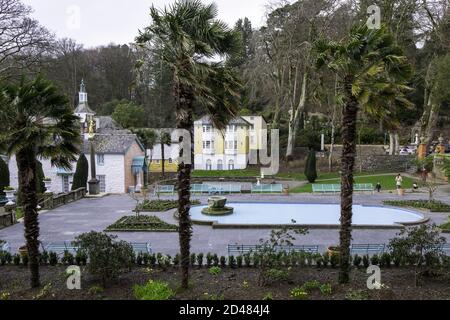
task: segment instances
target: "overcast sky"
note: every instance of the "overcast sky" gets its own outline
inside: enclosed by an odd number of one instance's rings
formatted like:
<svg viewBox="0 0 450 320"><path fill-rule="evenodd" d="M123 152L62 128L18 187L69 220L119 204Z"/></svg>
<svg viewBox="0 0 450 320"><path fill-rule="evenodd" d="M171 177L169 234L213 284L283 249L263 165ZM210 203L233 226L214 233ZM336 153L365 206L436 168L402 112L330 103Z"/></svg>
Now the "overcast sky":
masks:
<svg viewBox="0 0 450 320"><path fill-rule="evenodd" d="M110 43L122 44L132 42L140 29L149 24L149 9L152 3L158 8L173 3L173 0L21 0L34 8L34 17L59 37L70 37L87 47L106 45ZM253 25L257 27L263 24L266 5L271 0L214 0L219 8L219 18L232 25L241 17L247 17L251 19ZM207 0L201 0L206 3L212 2Z"/></svg>

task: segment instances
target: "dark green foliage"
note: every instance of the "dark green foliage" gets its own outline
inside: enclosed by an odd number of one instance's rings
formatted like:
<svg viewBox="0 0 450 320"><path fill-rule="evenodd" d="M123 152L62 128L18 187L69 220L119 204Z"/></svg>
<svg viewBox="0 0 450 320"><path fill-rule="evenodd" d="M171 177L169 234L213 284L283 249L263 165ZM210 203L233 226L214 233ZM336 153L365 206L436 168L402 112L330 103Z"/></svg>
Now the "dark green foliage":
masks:
<svg viewBox="0 0 450 320"><path fill-rule="evenodd" d="M12 255L8 252L4 251L0 251L0 266L5 266L3 265L10 264L12 261Z"/></svg>
<svg viewBox="0 0 450 320"><path fill-rule="evenodd" d="M323 261L324 268L325 266L326 268L329 264L330 258L328 253L326 253L322 255Z"/></svg>
<svg viewBox="0 0 450 320"><path fill-rule="evenodd" d="M383 267L391 267L391 255L388 253L383 253L380 258L380 266Z"/></svg>
<svg viewBox="0 0 450 320"><path fill-rule="evenodd" d="M164 212L172 209L176 209L178 205L178 202L174 200L156 200L148 201L150 200L145 200L137 209L141 212ZM196 200L191 200L191 205L196 205L200 204L200 201Z"/></svg>
<svg viewBox="0 0 450 320"><path fill-rule="evenodd" d="M436 200L430 202L429 200L406 200L402 201L384 201L384 204L393 206L404 207L410 207L422 209L428 209L432 212L450 212L450 205Z"/></svg>
<svg viewBox="0 0 450 320"><path fill-rule="evenodd" d="M243 263L243 257L241 256L237 256L236 259L236 266L239 268L241 268Z"/></svg>
<svg viewBox="0 0 450 320"><path fill-rule="evenodd" d="M0 157L0 195L4 195L3 190L6 187L10 186L10 174L9 169L7 165L4 160Z"/></svg>
<svg viewBox="0 0 450 320"><path fill-rule="evenodd" d="M117 237L108 235L104 233L90 232L81 235L77 237L75 243L80 249L83 252L87 255L88 259L87 269L92 275L100 277L104 285L109 281L117 278L122 273L130 269L134 260L134 252L132 247L129 243L122 241L116 241Z"/></svg>
<svg viewBox="0 0 450 320"><path fill-rule="evenodd" d="M313 150L311 150L308 156L305 167L305 175L310 183L314 183L316 180L318 176L317 172L316 159L316 152Z"/></svg>
<svg viewBox="0 0 450 320"><path fill-rule="evenodd" d="M78 160L76 167L76 170L73 179L72 189L73 191L81 188L87 188L87 184L89 175L89 165L86 156L83 154L81 154Z"/></svg>
<svg viewBox="0 0 450 320"><path fill-rule="evenodd" d="M80 251L78 251L75 256L75 259L76 265L81 266L86 266L87 264L87 256L84 252Z"/></svg>
<svg viewBox="0 0 450 320"><path fill-rule="evenodd" d="M54 252L50 252L49 255L49 263L51 266L55 266L58 264L59 258L58 260L58 255Z"/></svg>
<svg viewBox="0 0 450 320"><path fill-rule="evenodd" d="M73 254L68 251L65 251L61 260L62 264L68 266L73 265L75 261Z"/></svg>
<svg viewBox="0 0 450 320"><path fill-rule="evenodd" d="M212 265L213 261L213 256L212 254L208 252L206 256L206 265L209 269Z"/></svg>
<svg viewBox="0 0 450 320"><path fill-rule="evenodd" d="M353 265L358 268L360 267L362 262L362 258L360 256L356 255L355 254L353 261Z"/></svg>
<svg viewBox="0 0 450 320"><path fill-rule="evenodd" d="M340 258L338 254L331 254L330 259L330 263L333 268L334 268L338 266L339 266L340 260L339 262Z"/></svg>
<svg viewBox="0 0 450 320"><path fill-rule="evenodd" d="M219 259L217 254L214 254L212 258L213 264L213 266L219 266Z"/></svg>
<svg viewBox="0 0 450 320"><path fill-rule="evenodd" d="M227 260L226 257L222 256L220 258L220 265L222 268L226 267Z"/></svg>
<svg viewBox="0 0 450 320"><path fill-rule="evenodd" d="M380 259L379 261L379 256L376 254L372 256L370 260L371 264L374 265L379 265Z"/></svg>
<svg viewBox="0 0 450 320"><path fill-rule="evenodd" d="M14 254L12 260L14 265L16 266L20 265L21 261L21 256L18 254Z"/></svg>
<svg viewBox="0 0 450 320"><path fill-rule="evenodd" d="M29 258L27 254L25 255L23 255L22 258L22 263L24 266L28 266L29 260Z"/></svg>
<svg viewBox="0 0 450 320"><path fill-rule="evenodd" d="M228 260L228 264L230 268L236 268L236 260L234 256L229 256Z"/></svg>
<svg viewBox="0 0 450 320"><path fill-rule="evenodd" d="M178 252L178 255L177 253L173 259L173 264L174 266L178 266L180 263L180 255Z"/></svg>
<svg viewBox="0 0 450 320"><path fill-rule="evenodd" d="M141 231L164 232L175 232L179 229L176 225L172 225L165 222L155 216L127 216L123 217L113 224L109 226L106 230L109 231Z"/></svg>
<svg viewBox="0 0 450 320"><path fill-rule="evenodd" d="M203 261L204 255L203 253L199 253L196 258L198 267L202 267L203 265Z"/></svg>
<svg viewBox="0 0 450 320"><path fill-rule="evenodd" d="M194 253L193 252L190 256L190 262L191 266L194 266L196 262L196 254Z"/></svg>
<svg viewBox="0 0 450 320"><path fill-rule="evenodd" d="M368 255L364 255L362 260L363 266L366 270L370 265L370 259Z"/></svg>
<svg viewBox="0 0 450 320"><path fill-rule="evenodd" d="M251 255L249 254L245 254L244 257L244 263L246 267L250 267L251 265Z"/></svg>

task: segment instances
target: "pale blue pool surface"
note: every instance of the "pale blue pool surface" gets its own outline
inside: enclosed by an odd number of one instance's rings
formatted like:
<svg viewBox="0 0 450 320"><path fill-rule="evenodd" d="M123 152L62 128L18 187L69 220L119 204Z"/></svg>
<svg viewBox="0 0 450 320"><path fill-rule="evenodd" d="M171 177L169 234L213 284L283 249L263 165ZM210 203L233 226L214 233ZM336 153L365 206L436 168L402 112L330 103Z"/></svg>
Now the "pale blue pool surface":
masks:
<svg viewBox="0 0 450 320"><path fill-rule="evenodd" d="M226 205L234 208L234 214L225 216L208 216L201 213L201 210L207 206L199 206L191 208L191 214L192 220L202 223L206 223L211 222L218 226L222 225L251 226L249 225L268 226L274 225L299 226L336 226L340 224L340 205L320 204L285 204L263 203L230 203ZM376 206L369 206L353 205L353 225L358 226L370 226L375 227L380 226L393 227L397 227L403 224L413 224L423 222L425 217L419 213L406 210L388 207Z"/></svg>

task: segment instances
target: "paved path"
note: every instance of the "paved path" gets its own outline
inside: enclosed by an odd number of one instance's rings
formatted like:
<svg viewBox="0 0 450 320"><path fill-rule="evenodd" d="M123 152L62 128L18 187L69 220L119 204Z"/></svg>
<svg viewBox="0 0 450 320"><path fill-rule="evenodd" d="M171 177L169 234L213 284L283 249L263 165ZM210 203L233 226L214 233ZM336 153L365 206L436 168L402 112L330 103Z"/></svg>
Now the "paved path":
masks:
<svg viewBox="0 0 450 320"><path fill-rule="evenodd" d="M135 203L128 195L112 195L99 199L84 199L79 201L40 215L41 238L43 242L72 240L81 233L92 231L103 231L106 227L125 215L130 215ZM223 255L227 254L227 244L236 243L257 244L261 238L268 238L271 230L233 229L213 229L208 226L194 226L193 231L192 248L193 252L213 252ZM297 203L339 203L339 197L335 195L312 195L297 194L288 196L280 195L233 195L229 197L229 202L274 202ZM173 255L178 252L178 233L141 233L121 233L117 234L123 241L150 242L154 251ZM325 230L313 229L305 236L299 236L296 243L320 245L323 252L327 246L338 244L338 230ZM399 231L393 230L354 230L353 235L354 241L358 243L386 243ZM10 242L13 252L24 243L23 232L23 223L0 230L0 239ZM355 195L355 204L380 205L383 200L391 200L398 199L397 195L390 193L371 195ZM429 215L432 222L440 224L447 220L448 214L434 213ZM437 193L437 199L450 202L450 188L445 188ZM166 213L156 213L155 215L168 222L176 223L170 211ZM426 199L427 194L407 194L404 199ZM200 199L205 204L208 197L193 197ZM450 235L446 235L447 239L450 243Z"/></svg>

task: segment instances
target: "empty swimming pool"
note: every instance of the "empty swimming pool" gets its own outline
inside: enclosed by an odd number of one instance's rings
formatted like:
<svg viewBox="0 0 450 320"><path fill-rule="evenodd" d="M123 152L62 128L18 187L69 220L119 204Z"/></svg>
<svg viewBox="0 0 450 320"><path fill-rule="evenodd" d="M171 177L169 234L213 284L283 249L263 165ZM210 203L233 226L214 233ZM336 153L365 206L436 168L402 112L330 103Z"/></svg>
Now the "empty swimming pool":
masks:
<svg viewBox="0 0 450 320"><path fill-rule="evenodd" d="M320 204L286 204L264 203L231 203L226 205L234 208L234 214L226 216L215 216L213 217L202 214L202 210L206 206L199 206L191 208L191 214L193 222L199 224L210 224L215 228L238 227L245 227L249 228L256 227L299 226L323 228L331 228L338 227L340 223L340 205ZM369 206L353 205L353 227L371 228L398 228L404 225L413 224L418 224L426 222L425 218L422 214L402 209L378 206Z"/></svg>

